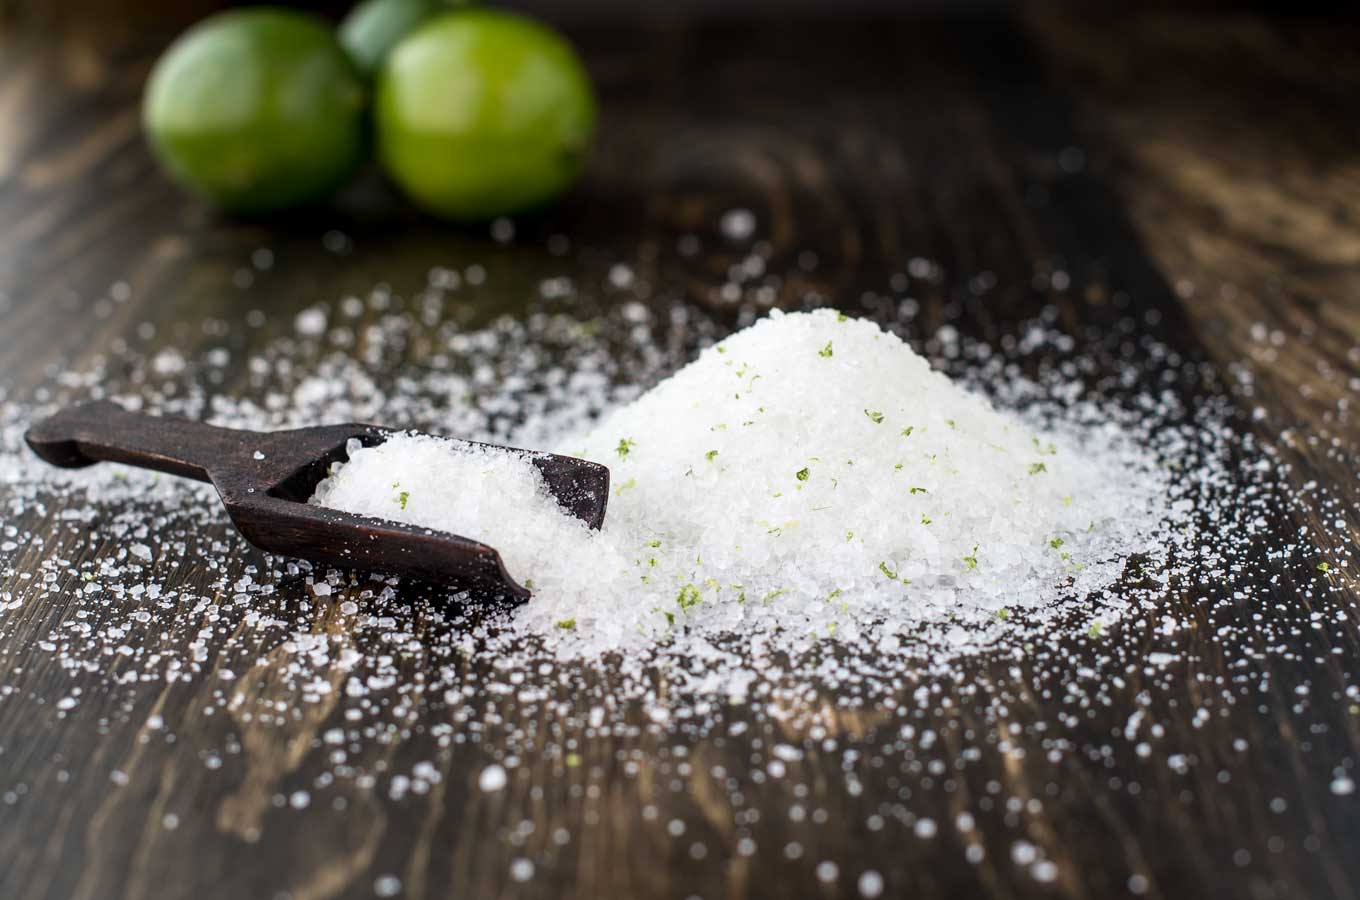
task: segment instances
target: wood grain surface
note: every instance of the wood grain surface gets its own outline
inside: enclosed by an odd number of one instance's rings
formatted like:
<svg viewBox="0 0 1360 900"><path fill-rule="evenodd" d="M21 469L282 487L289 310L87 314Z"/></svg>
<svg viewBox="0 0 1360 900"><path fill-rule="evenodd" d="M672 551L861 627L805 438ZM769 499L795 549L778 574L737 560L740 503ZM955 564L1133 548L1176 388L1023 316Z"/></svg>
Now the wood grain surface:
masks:
<svg viewBox="0 0 1360 900"><path fill-rule="evenodd" d="M717 234L725 210L754 211L781 307L823 303L889 316L892 280L912 258L931 261L908 335L922 343L943 324L993 343L1046 315L1118 357L1127 322L1181 354L1241 410L1234 424L1288 461L1296 488L1321 485L1338 504L1281 507L1258 544L1259 593L1237 604L1204 585L1204 604L1179 608L1178 661L1153 673L1141 660L1162 641L1152 624L1062 646L1062 661L973 659L946 682L925 672L884 706L817 691L728 709L723 733L658 727L635 715L629 729L595 730L573 683L540 683L545 699L474 692L455 740L429 705L396 703L344 764L374 777L318 783L336 765L323 735L346 720L340 668L321 702L302 702L280 647L210 630L202 672L181 680L114 684L118 670L65 672L40 647L74 608L52 595L0 611L0 897L370 898L399 879L401 897L857 897L864 871L880 873L884 896L1350 898L1360 895L1360 800L1331 789L1339 773L1360 774L1360 634L1354 565L1321 578L1265 552L1303 527L1336 559L1354 551L1360 527L1354 412L1360 366L1360 54L1360 33L1345 23L1164 12L1094 19L1037 7L1019 19L597 23L572 31L602 92L601 138L586 181L554 211L522 222L508 245L479 229L449 229L412 214L370 173L329 207L266 223L221 220L164 182L141 144L136 101L165 34L9 35L0 51L0 386L12 399L61 396L60 376L106 359L110 388L137 390L117 361L128 344L192 352L225 341L234 351L219 389L248 393L248 353L287 330L299 309L387 283L398 293L419 290L433 266L485 265L489 277L471 315L515 314L545 276L597 284L621 260L652 288L653 308L688 307L735 326L719 291L740 254ZM44 557L83 562L114 551L117 539L63 525L58 511L28 509L19 525L46 538L0 567L0 589L24 599ZM337 647L352 644L349 619L335 603L294 607ZM425 793L394 796L385 777L428 759L440 774ZM201 636L161 610L143 645L184 647ZM479 791L478 773L507 752L520 757L503 792ZM237 549L223 566L283 577L277 563ZM764 775L775 742L800 748L781 779ZM187 564L171 578L193 595L218 577ZM402 681L418 696L424 674L417 660L401 662ZM1135 741L1123 738L1137 709L1158 728ZM464 676L475 690L490 660L466 659ZM1075 673L1126 663L1095 687ZM218 672L234 672L233 702L222 703ZM510 874L517 857L536 862L528 881ZM304 787L315 799L300 811L286 801ZM196 539L227 540L225 518ZM260 247L273 253L267 272L250 265ZM58 712L75 685L84 701ZM904 741L905 724L933 742ZM121 282L131 299L106 301Z"/></svg>

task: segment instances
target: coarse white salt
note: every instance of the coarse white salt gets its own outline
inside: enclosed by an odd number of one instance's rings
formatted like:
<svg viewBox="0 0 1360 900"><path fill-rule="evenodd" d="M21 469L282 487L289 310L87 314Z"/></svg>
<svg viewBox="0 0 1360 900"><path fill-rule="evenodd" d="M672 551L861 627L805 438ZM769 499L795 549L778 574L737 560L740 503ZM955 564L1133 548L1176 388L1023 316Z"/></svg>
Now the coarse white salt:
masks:
<svg viewBox="0 0 1360 900"><path fill-rule="evenodd" d="M312 337L320 335L326 330L328 322L326 313L322 308L312 307L298 313L294 321L294 326L299 334Z"/></svg>
<svg viewBox="0 0 1360 900"><path fill-rule="evenodd" d="M423 436L401 435L375 448L361 449L318 488L314 503L457 533L500 549L509 572L535 592L516 623L577 653L600 653L693 631L709 635L777 632L890 641L921 624L1004 619L1011 611L1101 589L1119 576L1130 553L1151 550L1149 539L1165 516L1165 486L1154 459L1109 427L1041 434L937 373L904 342L870 322L826 311L772 316L706 350L696 361L559 449L611 466L612 490L605 528L594 534L559 508L526 457ZM946 631L938 639L957 642L966 636Z"/></svg>
<svg viewBox="0 0 1360 900"><path fill-rule="evenodd" d="M422 526L476 540L499 550L510 574L531 589L559 594L584 588L590 583L584 571L590 564L591 535L585 524L566 513L552 496L530 456L475 444L412 433L397 434L375 447L364 448L352 442L346 462L336 465L329 476L319 484L310 502L352 513ZM571 553L570 562L560 559L563 553Z"/></svg>

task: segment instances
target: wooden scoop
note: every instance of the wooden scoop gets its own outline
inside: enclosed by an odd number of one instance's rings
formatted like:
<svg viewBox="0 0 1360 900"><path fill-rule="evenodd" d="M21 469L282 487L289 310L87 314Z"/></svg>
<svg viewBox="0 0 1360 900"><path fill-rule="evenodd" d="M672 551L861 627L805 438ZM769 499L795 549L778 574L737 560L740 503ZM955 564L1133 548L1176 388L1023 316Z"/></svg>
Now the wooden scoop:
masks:
<svg viewBox="0 0 1360 900"><path fill-rule="evenodd" d="M531 593L511 577L496 550L470 538L391 521L372 519L306 503L334 462L346 459L346 443L355 438L367 447L380 444L396 431L373 425L345 424L272 432L233 430L171 417L157 417L130 412L109 401L75 405L28 429L25 438L32 450L45 461L61 467L84 467L99 461L119 462L213 483L234 524L252 544L269 552L342 567L386 571L440 584L496 589L516 600L526 600ZM569 457L504 447L493 448L528 457L541 473L549 491L566 511L596 530L602 525L608 496L609 472L605 466ZM455 441L469 447L486 445Z"/></svg>

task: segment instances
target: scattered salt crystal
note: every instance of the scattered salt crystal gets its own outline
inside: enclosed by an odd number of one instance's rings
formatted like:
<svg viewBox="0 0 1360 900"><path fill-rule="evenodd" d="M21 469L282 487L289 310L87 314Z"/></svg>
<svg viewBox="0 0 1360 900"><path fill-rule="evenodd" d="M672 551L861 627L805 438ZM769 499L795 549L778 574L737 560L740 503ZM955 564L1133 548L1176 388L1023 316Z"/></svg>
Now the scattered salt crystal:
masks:
<svg viewBox="0 0 1360 900"><path fill-rule="evenodd" d="M857 885L860 895L868 900L872 900L882 895L884 884L882 876L876 870L867 870L860 875Z"/></svg>
<svg viewBox="0 0 1360 900"><path fill-rule="evenodd" d="M502 217L494 220L491 225L491 235L494 240L499 243L508 243L513 240L515 233L515 227L513 221L507 218Z"/></svg>
<svg viewBox="0 0 1360 900"><path fill-rule="evenodd" d="M513 881L522 883L531 880L535 871L535 867L532 861L523 857L519 857L512 861L509 871L510 876Z"/></svg>
<svg viewBox="0 0 1360 900"><path fill-rule="evenodd" d="M320 336L327 328L327 316L324 310L317 307L312 307L301 312L295 317L294 326L298 333L307 336Z"/></svg>
<svg viewBox="0 0 1360 900"><path fill-rule="evenodd" d="M1056 880L1058 873L1058 866L1050 860L1040 860L1032 866L1030 871L1035 880L1041 883L1050 883Z"/></svg>
<svg viewBox="0 0 1360 900"><path fill-rule="evenodd" d="M725 237L735 241L747 240L753 235L756 225L756 218L750 210L742 208L736 208L725 211L720 222L720 229Z"/></svg>
<svg viewBox="0 0 1360 900"><path fill-rule="evenodd" d="M152 368L158 375L169 375L178 373L184 370L186 362L183 356L177 349L168 348L163 350L155 356L152 362Z"/></svg>
<svg viewBox="0 0 1360 900"><path fill-rule="evenodd" d="M505 769L496 763L484 768L477 779L480 789L486 792L494 792L503 789L507 782L507 775Z"/></svg>

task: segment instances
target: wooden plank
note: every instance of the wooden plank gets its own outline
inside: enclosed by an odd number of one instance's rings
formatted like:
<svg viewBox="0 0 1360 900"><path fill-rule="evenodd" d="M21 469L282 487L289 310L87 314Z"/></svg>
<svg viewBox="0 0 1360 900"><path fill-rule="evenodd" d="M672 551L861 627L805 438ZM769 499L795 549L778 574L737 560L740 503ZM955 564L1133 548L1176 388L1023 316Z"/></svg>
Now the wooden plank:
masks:
<svg viewBox="0 0 1360 900"><path fill-rule="evenodd" d="M205 633L202 669L183 681L114 684L126 664L68 674L42 646L81 609L70 596L0 611L0 895L30 897L371 897L383 875L399 877L403 896L855 896L861 872L881 872L888 896L1109 897L1143 886L1147 896L1354 897L1360 872L1360 811L1328 790L1335 768L1356 763L1360 718L1346 700L1360 656L1352 581L1331 592L1301 578L1297 565L1251 557L1262 588L1255 605L1220 603L1213 584L1182 610L1181 661L1154 673L1142 661L1160 639L1155 618L1135 621L1100 645L1072 638L1053 656L971 662L949 682L925 672L864 707L853 694L815 691L716 711L721 729L659 725L630 708L608 732L590 725L591 700L612 690L590 671L528 677L547 698L491 693L489 659L463 659L457 676L473 689L466 721L424 692L429 656L399 657L400 686L360 719L363 735L328 744L331 728L352 729L341 668L322 669L331 692L307 703L274 632L245 629L230 615ZM431 266L485 265L488 287L469 296L469 317L519 311L542 278L563 274L593 286L620 260L653 286L656 310L683 303L730 326L734 316L716 296L738 254L715 230L725 209L754 210L785 307L823 301L888 316L891 278L914 256L940 267L906 333L922 341L943 324L994 341L1053 306L1071 331L1093 330L1116 357L1125 320L1231 381L1229 364L1257 353L1252 323L1291 334L1256 376L1263 437L1287 417L1297 427L1296 474L1345 493L1356 485L1326 437L1354 446L1354 425L1338 408L1356 371L1353 326L1348 219L1319 213L1350 181L1316 162L1345 156L1293 124L1280 130L1311 153L1287 168L1288 188L1266 189L1251 174L1277 146L1252 122L1253 155L1207 153L1212 127L1189 152L1178 143L1190 114L1209 115L1238 90L1287 81L1295 95L1337 104L1346 94L1298 72L1313 55L1272 44L1252 19L1231 32L1268 71L1251 80L1227 57L1191 90L1123 69L1104 90L1087 87L1103 60L1165 54L1181 66L1217 39L1164 27L1101 28L1045 19L1028 22L1049 70L1008 22L952 21L595 25L576 33L605 99L600 151L581 190L502 247L479 230L447 230L412 216L369 179L334 208L269 225L218 221L163 184L127 123L158 36L54 46L30 42L0 60L0 153L0 384L15 397L51 391L54 376L110 356L109 387L136 391L116 347L233 350L220 390L249 392L245 361L308 305L388 281L400 295L418 290ZM231 537L224 519L174 526L191 547L225 542L227 582L251 565L280 584L271 612L372 658L389 650L343 612ZM22 576L54 556L80 563L120 552L104 520L74 526L36 509L12 524L43 539L0 563L0 591L32 594ZM203 623L188 598L155 613L129 643L187 651ZM166 558L187 597L217 596L220 573ZM1220 288L1240 270L1290 286L1247 301ZM426 792L392 796L391 778L427 761L441 777ZM506 753L521 757L503 792L480 791L478 773ZM1165 730L1141 751L1122 735L1138 709ZM1257 544L1262 554L1312 513L1283 510ZM766 775L773 743L802 748L780 779ZM1328 44L1340 79L1354 87L1353 50ZM1029 849L1056 863L1053 882L1036 882ZM446 627L400 606L418 635ZM516 857L536 860L531 881L511 880ZM1314 239L1263 225L1276 213ZM256 272L250 255L269 247L275 264ZM813 871L827 859L840 868L828 886ZM76 686L85 692L71 711L53 708ZM933 839L914 834L920 817L939 824ZM683 234L699 236L699 255L677 249ZM331 230L345 233L344 254L326 249ZM571 239L566 257L548 249L554 234ZM131 299L99 303L122 280ZM1112 676L1093 681L1074 674L1085 665ZM1069 290L1038 277L1068 271ZM1317 630L1309 613L1343 618ZM984 270L997 288L969 290Z"/></svg>
<svg viewBox="0 0 1360 900"><path fill-rule="evenodd" d="M1243 406L1255 412L1255 431L1296 465L1298 484L1317 477L1340 493L1344 527L1314 519L1311 532L1337 550L1360 538L1360 486L1354 477L1358 431L1350 409L1360 352L1360 228L1354 214L1360 191L1352 148L1360 137L1360 123L1345 85L1360 74L1352 47L1360 32L1353 24L1266 21L1250 16L1145 14L1085 19L1061 15L1054 7L1039 7L1029 22L1059 80L1073 86L1089 129L1101 135L1108 177L1118 186L1141 244L1178 294L1186 319L1209 354L1232 377ZM1102 35L1126 35L1117 46Z"/></svg>

